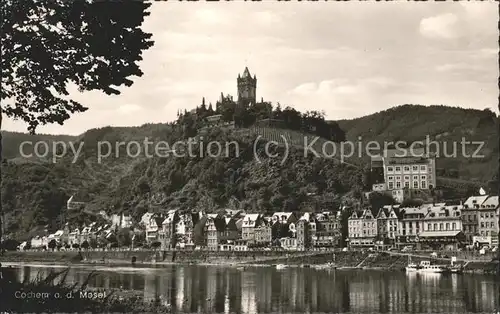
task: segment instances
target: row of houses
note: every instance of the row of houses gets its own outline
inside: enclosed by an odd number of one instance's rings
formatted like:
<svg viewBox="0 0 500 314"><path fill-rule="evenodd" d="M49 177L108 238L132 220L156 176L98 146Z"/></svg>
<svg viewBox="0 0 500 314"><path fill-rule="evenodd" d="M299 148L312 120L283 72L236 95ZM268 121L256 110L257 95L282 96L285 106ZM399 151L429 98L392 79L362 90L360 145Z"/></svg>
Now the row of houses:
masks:
<svg viewBox="0 0 500 314"><path fill-rule="evenodd" d="M68 246L80 245L85 242L90 242L94 241L99 242L102 240L110 239L113 235L114 237L117 227L110 224L99 226L94 222L86 226L70 229L69 224L65 224L63 228L55 232L50 234L46 231L42 232L29 240L30 246L33 249L49 248L49 242L55 241L55 245ZM27 246L28 240L20 245L20 249L23 249Z"/></svg>
<svg viewBox="0 0 500 314"><path fill-rule="evenodd" d="M152 213L145 213L140 222L145 225L146 239L149 243L160 242L163 249L194 247L205 247L212 250L246 250L253 247L263 247L278 246L288 249L303 249L311 247L338 247L342 237L340 215L341 211L317 213L306 213L278 212L268 215L256 213L246 213L242 211L226 209L216 213L206 214L202 212L194 213L182 213L177 210L170 210L165 215Z"/></svg>
<svg viewBox="0 0 500 314"><path fill-rule="evenodd" d="M456 248L467 245L498 247L498 237L499 227L498 223L499 211L498 196L483 195L470 197L464 202L460 204L439 203L427 204L412 208L400 208L399 205L385 206L376 212L369 209L354 211L348 220L348 242L351 247L363 247L410 246L420 249L435 249Z"/></svg>
<svg viewBox="0 0 500 314"><path fill-rule="evenodd" d="M161 213L145 213L138 224L142 228L135 228L134 234L142 233L146 242L165 249L197 247L202 247L214 250L246 250L253 247L279 246L286 249L304 249L318 247L339 247L343 238L350 247L397 247L411 245L418 249L433 248L457 247L469 244L498 246L498 225L499 209L498 196L481 195L468 198L465 202L457 204L443 203L426 204L412 208L402 208L398 205L386 206L376 211L369 209L352 211L347 221L347 225L343 230L341 218L342 210L313 213L277 212L272 214L246 213L240 210L226 209L214 213L194 212L184 212L174 209ZM111 240L119 228L129 228L136 225L129 215L115 215L107 217L108 224L98 226L95 222L82 227L70 229L68 224L53 234L42 234L31 239L31 248L47 247L53 239L59 244L72 246L95 240Z"/></svg>

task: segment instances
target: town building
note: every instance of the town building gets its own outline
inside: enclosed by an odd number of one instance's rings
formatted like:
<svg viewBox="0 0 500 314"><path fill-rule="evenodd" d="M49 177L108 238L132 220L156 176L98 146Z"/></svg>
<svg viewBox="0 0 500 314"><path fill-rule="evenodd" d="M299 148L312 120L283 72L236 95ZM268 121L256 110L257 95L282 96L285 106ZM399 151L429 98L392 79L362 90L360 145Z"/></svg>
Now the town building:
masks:
<svg viewBox="0 0 500 314"><path fill-rule="evenodd" d="M175 248L177 243L178 226L179 218L177 209L173 209L168 211L165 218L162 223L162 231L159 235L159 239L162 244L162 249L171 249Z"/></svg>
<svg viewBox="0 0 500 314"><path fill-rule="evenodd" d="M242 232L242 240L246 241L247 245L251 246L256 244L256 234L255 236L256 227L260 225L262 222L263 217L262 214L246 214L243 219Z"/></svg>
<svg viewBox="0 0 500 314"><path fill-rule="evenodd" d="M181 248L190 247L194 247L194 231L195 219L197 218L198 214L189 213L185 213L179 216L179 220L177 230L177 243Z"/></svg>
<svg viewBox="0 0 500 314"><path fill-rule="evenodd" d="M81 231L80 233L80 228L76 228L71 231L68 237L68 243L70 246L79 245L80 245L80 237Z"/></svg>
<svg viewBox="0 0 500 314"><path fill-rule="evenodd" d="M391 149L385 150L383 156L373 156L371 162L371 170L372 190L381 192L383 191L391 195L398 202L402 203L405 199L417 197L424 199L432 199L432 193L428 190L433 190L436 186L436 179L435 158L433 154L426 152L424 148L415 148L411 149Z"/></svg>
<svg viewBox="0 0 500 314"><path fill-rule="evenodd" d="M316 228L317 226L315 217L310 213L304 213L295 224L296 226L296 245L298 249L304 250L312 246L312 241L313 235L315 238Z"/></svg>
<svg viewBox="0 0 500 314"><path fill-rule="evenodd" d="M469 244L473 244L473 238L479 235L479 211L481 204L489 197L486 195L482 196L474 196L470 197L463 203L462 210L462 223L464 235L466 236L466 240Z"/></svg>
<svg viewBox="0 0 500 314"><path fill-rule="evenodd" d="M366 209L362 211L355 210L348 219L348 241L350 247L373 247L375 244L375 240L377 236L377 220L370 209Z"/></svg>
<svg viewBox="0 0 500 314"><path fill-rule="evenodd" d="M265 217L262 217L259 224L255 227L254 231L255 239L255 246L262 247L268 246L271 245L272 241L272 228L271 224L270 219L266 219Z"/></svg>
<svg viewBox="0 0 500 314"><path fill-rule="evenodd" d="M419 207L411 208L404 208L400 209L400 218L397 231L396 244L398 246L407 246L409 245L418 248L419 238L419 234L423 231L423 227L424 219L427 213L429 206L434 206L431 204L429 205L423 205ZM446 204L437 204L443 206Z"/></svg>
<svg viewBox="0 0 500 314"><path fill-rule="evenodd" d="M478 241L478 237L475 242L482 244L486 244L493 247L498 247L498 237L499 227L498 223L499 215L499 201L498 196L490 196L480 204L478 212L478 222L479 226L478 231L479 235L481 238L481 242Z"/></svg>
<svg viewBox="0 0 500 314"><path fill-rule="evenodd" d="M211 250L218 250L220 244L222 239L225 226L225 221L223 216L219 214L208 214L205 226L206 243L208 248Z"/></svg>
<svg viewBox="0 0 500 314"><path fill-rule="evenodd" d="M48 237L45 235L38 235L34 237L33 237L30 242L32 250L33 249L47 249L48 243Z"/></svg>
<svg viewBox="0 0 500 314"><path fill-rule="evenodd" d="M121 228L130 228L132 225L132 217L129 215L125 214L121 213L123 214L115 214L111 215L110 220L111 218L111 225L112 227Z"/></svg>
<svg viewBox="0 0 500 314"><path fill-rule="evenodd" d="M312 234L312 245L315 247L339 247L342 236L341 212L340 210L335 213L333 212L324 212L315 214L316 224L316 230L314 234Z"/></svg>
<svg viewBox="0 0 500 314"><path fill-rule="evenodd" d="M296 215L291 212L276 212L272 215L271 219L272 233L272 237L273 241L284 237L288 237L291 235L290 232L291 230L295 230L295 226L294 224L297 220Z"/></svg>
<svg viewBox="0 0 500 314"><path fill-rule="evenodd" d="M377 243L382 246L388 245L395 245L396 239L398 232L399 219L398 214L399 214L398 205L388 205L390 206L385 206L379 209L379 211L376 217L377 221L377 232L379 240L383 243Z"/></svg>
<svg viewBox="0 0 500 314"><path fill-rule="evenodd" d="M147 212L141 216L141 221L140 219L139 225L141 225L145 227L148 223L149 224L151 219L155 214L151 212Z"/></svg>
<svg viewBox="0 0 500 314"><path fill-rule="evenodd" d="M156 214L149 216L149 221L146 222L145 229L146 243L150 244L159 240L160 234L162 231L163 233L163 227L162 222L163 224L164 218L159 214Z"/></svg>
<svg viewBox="0 0 500 314"><path fill-rule="evenodd" d="M419 235L419 239L418 241L421 249L429 248L438 250L457 249L466 244L466 239L462 229L462 223L461 210L462 206L456 205L443 205L441 204L437 206L422 206L427 212L424 217L423 230Z"/></svg>

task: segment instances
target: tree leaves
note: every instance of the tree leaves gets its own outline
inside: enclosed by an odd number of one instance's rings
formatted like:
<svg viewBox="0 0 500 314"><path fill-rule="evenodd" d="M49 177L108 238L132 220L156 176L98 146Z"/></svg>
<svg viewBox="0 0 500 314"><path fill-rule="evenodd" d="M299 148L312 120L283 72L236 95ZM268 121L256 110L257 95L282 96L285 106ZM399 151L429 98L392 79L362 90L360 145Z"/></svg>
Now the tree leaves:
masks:
<svg viewBox="0 0 500 314"><path fill-rule="evenodd" d="M25 121L30 132L34 133L38 125L50 123L62 124L74 113L86 111L86 106L67 98L69 84L75 84L80 91L100 90L108 94L119 94L118 86L131 86L133 82L129 77L143 75L137 63L142 59L142 51L152 47L151 34L145 33L140 29L150 4L139 1L88 1L72 0L30 1L4 0L1 5L2 86L1 90L2 110L7 116Z"/></svg>

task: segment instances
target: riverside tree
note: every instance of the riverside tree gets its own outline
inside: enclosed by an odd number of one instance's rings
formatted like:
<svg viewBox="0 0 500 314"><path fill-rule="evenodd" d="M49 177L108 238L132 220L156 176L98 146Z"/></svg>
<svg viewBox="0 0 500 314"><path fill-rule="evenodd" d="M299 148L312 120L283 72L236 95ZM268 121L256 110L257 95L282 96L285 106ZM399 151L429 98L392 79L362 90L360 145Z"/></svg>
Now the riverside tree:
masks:
<svg viewBox="0 0 500 314"><path fill-rule="evenodd" d="M0 131L3 115L26 122L28 131L33 134L39 125L54 123L63 124L72 114L87 111L85 105L72 100L67 88L71 85L76 86L80 92L95 90L100 90L109 95L120 94L119 86L132 86L131 76L143 76L138 64L142 57L142 52L152 46L151 34L144 32L141 28L151 4L140 1L57 0L46 1L38 0L25 1L13 0L4 0L0 2L1 62L1 84ZM2 221L0 221L0 239L2 236ZM0 212L0 220L4 217Z"/></svg>

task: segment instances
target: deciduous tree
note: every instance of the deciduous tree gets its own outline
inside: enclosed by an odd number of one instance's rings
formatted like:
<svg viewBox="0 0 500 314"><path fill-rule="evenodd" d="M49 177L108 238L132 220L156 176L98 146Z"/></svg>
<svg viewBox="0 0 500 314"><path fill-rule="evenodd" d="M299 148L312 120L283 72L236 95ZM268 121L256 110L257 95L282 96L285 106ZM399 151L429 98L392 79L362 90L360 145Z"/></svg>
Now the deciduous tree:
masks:
<svg viewBox="0 0 500 314"><path fill-rule="evenodd" d="M87 110L84 104L71 99L69 91L70 84L74 86L80 91L100 90L109 95L121 93L117 88L122 85L131 86L133 82L130 77L143 75L138 63L142 58L142 52L152 46L151 34L144 32L141 28L145 16L149 15L148 9L151 4L140 1L58 0L45 1L37 0L28 1L3 0L0 5L1 61L2 70L0 96L1 102L0 113L0 130L3 115L26 122L31 133L35 133L37 126L49 123L63 124L72 114ZM0 239L2 233L0 220Z"/></svg>

